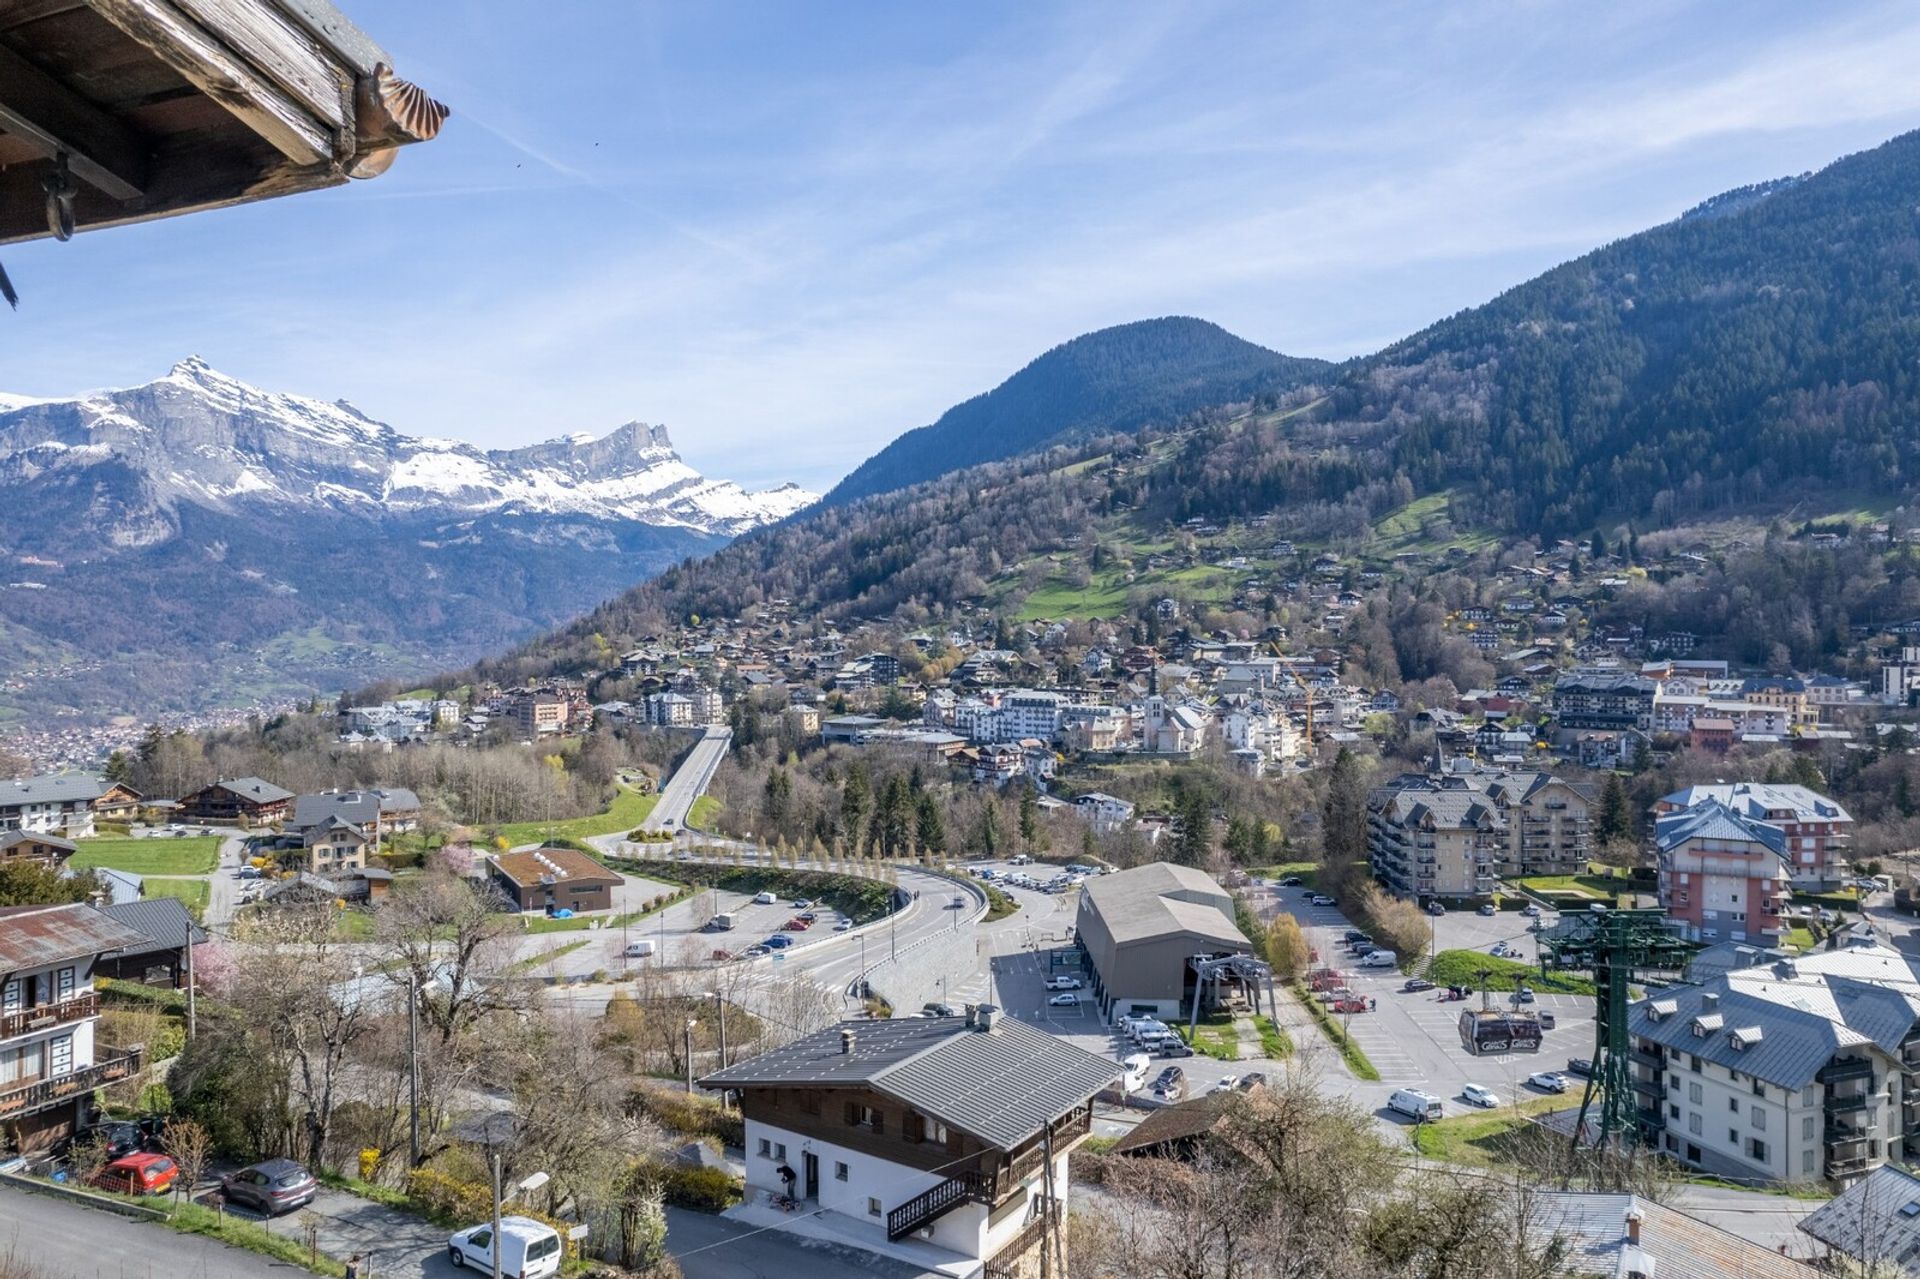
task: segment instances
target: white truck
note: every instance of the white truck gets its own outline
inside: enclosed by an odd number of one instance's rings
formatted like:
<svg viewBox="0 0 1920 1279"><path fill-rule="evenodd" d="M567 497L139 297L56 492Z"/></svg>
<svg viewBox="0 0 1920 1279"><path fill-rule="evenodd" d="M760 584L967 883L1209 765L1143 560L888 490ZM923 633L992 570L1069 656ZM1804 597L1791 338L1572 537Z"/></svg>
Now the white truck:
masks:
<svg viewBox="0 0 1920 1279"><path fill-rule="evenodd" d="M729 931L734 929L736 925L735 913L730 912L720 912L711 917L705 927L705 931Z"/></svg>

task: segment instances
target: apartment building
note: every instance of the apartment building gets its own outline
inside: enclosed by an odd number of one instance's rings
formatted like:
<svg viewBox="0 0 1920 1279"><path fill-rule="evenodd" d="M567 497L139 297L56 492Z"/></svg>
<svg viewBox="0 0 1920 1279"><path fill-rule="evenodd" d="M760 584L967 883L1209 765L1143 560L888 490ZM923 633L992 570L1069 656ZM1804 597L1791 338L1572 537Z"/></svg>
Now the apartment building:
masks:
<svg viewBox="0 0 1920 1279"><path fill-rule="evenodd" d="M1907 958L1887 946L1865 944L1730 971L1698 986L1674 986L1632 1005L1629 1017L1634 1082L1643 1136L1671 1157L1710 1173L1764 1181L1849 1183L1889 1160L1905 1162L1920 1152L1920 982Z"/></svg>
<svg viewBox="0 0 1920 1279"><path fill-rule="evenodd" d="M1819 891L1840 885L1847 877L1853 819L1837 802L1798 784L1743 782L1692 786L1660 798L1652 807L1656 819L1712 800L1747 817L1779 827L1786 841L1784 850L1795 888Z"/></svg>
<svg viewBox="0 0 1920 1279"><path fill-rule="evenodd" d="M89 1125L94 1089L139 1073L141 1052L111 1053L97 1050L94 1036L101 1008L92 987L93 967L103 954L147 945L147 937L88 904L0 907L0 1151L41 1152Z"/></svg>
<svg viewBox="0 0 1920 1279"><path fill-rule="evenodd" d="M109 790L109 784L97 777L83 774L65 773L28 778L0 779L0 831L21 831L77 838L91 837L94 833L95 805Z"/></svg>
<svg viewBox="0 0 1920 1279"><path fill-rule="evenodd" d="M1785 836L1779 827L1745 815L1714 799L1659 817L1654 834L1661 905L1673 919L1684 925L1688 939L1711 944L1727 941L1776 945L1786 926L1781 919L1791 893L1791 874L1786 861Z"/></svg>
<svg viewBox="0 0 1920 1279"><path fill-rule="evenodd" d="M1592 853L1591 798L1585 790L1548 773L1533 771L1406 774L1375 790L1369 801L1370 857L1376 877L1398 895L1413 897L1471 898L1490 895L1501 876L1579 873Z"/></svg>
<svg viewBox="0 0 1920 1279"><path fill-rule="evenodd" d="M1561 727L1604 729L1636 728L1645 731L1651 728L1656 686L1655 681L1636 675L1614 671L1574 671L1560 677L1553 690L1552 701L1555 716Z"/></svg>

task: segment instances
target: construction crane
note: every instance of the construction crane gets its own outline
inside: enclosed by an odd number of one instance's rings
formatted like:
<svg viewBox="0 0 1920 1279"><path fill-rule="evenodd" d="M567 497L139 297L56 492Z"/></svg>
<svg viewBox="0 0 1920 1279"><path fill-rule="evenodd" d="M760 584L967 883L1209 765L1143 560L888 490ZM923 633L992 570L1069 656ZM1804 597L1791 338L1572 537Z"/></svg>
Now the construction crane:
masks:
<svg viewBox="0 0 1920 1279"><path fill-rule="evenodd" d="M1592 972L1596 988L1596 1048L1572 1138L1577 1152L1597 1093L1601 1104L1598 1144L1604 1146L1612 1136L1632 1133L1642 1144L1651 1144L1660 1119L1656 1111L1650 1121L1635 1103L1628 1037L1629 986L1639 979L1679 976L1694 947L1683 938L1677 925L1659 910L1563 911L1558 922L1538 935L1539 963L1543 977L1554 972Z"/></svg>
<svg viewBox="0 0 1920 1279"><path fill-rule="evenodd" d="M1315 744L1315 718L1313 694L1311 686L1292 666L1284 664L1286 655L1276 641L1269 644L1273 653L1282 663L1279 669L1285 672L1304 693L1306 714L1305 723L1305 745L1310 755Z"/></svg>

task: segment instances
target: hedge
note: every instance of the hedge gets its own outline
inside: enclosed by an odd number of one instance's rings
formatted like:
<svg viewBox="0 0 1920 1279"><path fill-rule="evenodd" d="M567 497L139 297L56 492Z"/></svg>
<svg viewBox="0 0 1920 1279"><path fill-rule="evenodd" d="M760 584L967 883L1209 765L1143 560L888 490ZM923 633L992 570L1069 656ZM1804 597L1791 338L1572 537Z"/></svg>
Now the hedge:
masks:
<svg viewBox="0 0 1920 1279"><path fill-rule="evenodd" d="M672 1168L666 1174L663 1184L663 1192L666 1203L682 1208L716 1214L738 1202L743 1196L743 1182L728 1170L718 1168L685 1166Z"/></svg>

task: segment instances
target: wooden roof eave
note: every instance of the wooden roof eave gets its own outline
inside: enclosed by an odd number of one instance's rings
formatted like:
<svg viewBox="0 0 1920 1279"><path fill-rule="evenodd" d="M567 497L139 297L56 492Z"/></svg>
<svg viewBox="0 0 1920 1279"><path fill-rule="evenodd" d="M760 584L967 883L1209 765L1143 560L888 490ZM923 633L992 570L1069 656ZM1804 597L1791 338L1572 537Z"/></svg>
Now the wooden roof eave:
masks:
<svg viewBox="0 0 1920 1279"><path fill-rule="evenodd" d="M0 168L0 244L50 235L45 182L55 155L64 156L74 186L72 205L76 230L115 225L333 186L386 171L398 147L435 136L448 111L416 87L394 76L382 51L325 0L78 0L68 8L88 11L175 74L230 121L223 130L139 128L34 64L30 23L8 33L14 47L0 41L0 131L47 159Z"/></svg>

